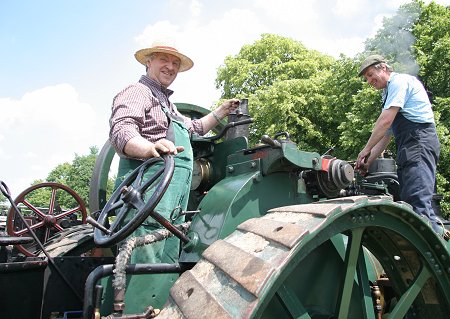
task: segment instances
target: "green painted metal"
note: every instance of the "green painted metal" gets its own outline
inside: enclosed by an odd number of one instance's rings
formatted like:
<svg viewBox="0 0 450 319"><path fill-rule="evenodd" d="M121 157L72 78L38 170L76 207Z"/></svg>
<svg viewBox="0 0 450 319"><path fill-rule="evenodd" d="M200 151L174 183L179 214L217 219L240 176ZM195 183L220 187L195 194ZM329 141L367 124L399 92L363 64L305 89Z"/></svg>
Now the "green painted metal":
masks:
<svg viewBox="0 0 450 319"><path fill-rule="evenodd" d="M273 172L282 171L292 171L300 168L318 170L321 168L320 154L313 152L300 151L295 144L291 142L285 142L281 144L281 148L275 149L267 145L255 148L247 152L243 152L234 154L229 158L229 164L232 165L237 164L258 158L263 159L262 166L262 171L263 175L267 175Z"/></svg>
<svg viewBox="0 0 450 319"><path fill-rule="evenodd" d="M225 152L228 156L228 163L226 167L225 178L216 184L203 198L198 207L201 212L194 217L188 236L196 239L195 243L191 243L183 253L180 260L184 262L194 262L199 260L202 252L217 239L221 239L230 234L241 223L249 218L263 216L269 209L283 205L289 205L313 202L313 197L307 193L305 188L299 187L299 179L293 171L303 169L320 169L320 157L318 153L299 151L292 142L283 143L281 148L275 149L268 146L258 147L251 150L236 148L241 151ZM234 140L223 145L224 150L235 144ZM220 152L214 159L226 158Z"/></svg>
<svg viewBox="0 0 450 319"><path fill-rule="evenodd" d="M282 205L288 205L311 201L307 194L297 192L297 179L287 172L278 172L261 178L260 160L253 161L231 166L233 170L227 173L227 178L216 184L203 199L198 208L201 212L193 218L188 235L198 237L198 242L195 247L183 252L180 259L181 262L195 262L199 260L202 252L216 240L224 238L234 231L238 225L250 218L259 217L266 214L267 210Z"/></svg>
<svg viewBox="0 0 450 319"><path fill-rule="evenodd" d="M344 288L340 291L341 297L340 296L341 303L337 306L339 306L338 317L343 318L348 317L349 313L350 303L354 280L354 276L357 265L357 261L360 253L362 253L361 239L362 235L363 229L356 229L348 244L347 253L344 262L344 266L345 270L344 279L342 286ZM367 282L360 283L359 284L367 285Z"/></svg>
<svg viewBox="0 0 450 319"><path fill-rule="evenodd" d="M102 209L105 205L107 201L107 185L109 173L112 162L115 155L116 154L109 141L110 140L106 140L105 144L103 145L97 158L94 167L93 174L91 180L91 185L89 195L89 209L91 213L95 212Z"/></svg>
<svg viewBox="0 0 450 319"><path fill-rule="evenodd" d="M375 276L371 277L370 275L373 274L374 269L372 267L368 267L367 257L364 253L364 248L359 253L356 271L357 271L357 283L362 295L361 297L362 311L364 318L375 319L374 304L371 292L370 283L374 283L380 276Z"/></svg>
<svg viewBox="0 0 450 319"><path fill-rule="evenodd" d="M411 285L407 290L402 296L393 311L391 312L390 317L395 318L404 318L410 308L411 305L417 297L420 292L424 287L426 283L431 277L429 270L423 266L419 274Z"/></svg>

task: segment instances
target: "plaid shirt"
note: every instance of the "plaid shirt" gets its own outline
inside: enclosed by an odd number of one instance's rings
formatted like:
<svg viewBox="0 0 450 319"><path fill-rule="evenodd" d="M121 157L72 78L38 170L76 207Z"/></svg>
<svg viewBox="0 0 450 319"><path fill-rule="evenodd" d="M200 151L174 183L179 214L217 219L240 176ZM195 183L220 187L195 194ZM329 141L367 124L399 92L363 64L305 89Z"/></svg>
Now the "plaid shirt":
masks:
<svg viewBox="0 0 450 319"><path fill-rule="evenodd" d="M172 95L173 91L163 87L157 82L144 75L138 82L127 87L116 95L113 100L112 113L109 121L110 125L109 139L112 145L121 157L126 157L123 151L126 144L133 137L140 135L151 142L155 142L166 137L166 133L168 128L168 119L162 108L161 104L165 105L171 113L178 117L182 117L190 133L194 132L200 135L204 134L202 124L200 120L193 120L184 116L179 112L174 104L169 101L169 97ZM152 87L157 96L153 95L150 87Z"/></svg>

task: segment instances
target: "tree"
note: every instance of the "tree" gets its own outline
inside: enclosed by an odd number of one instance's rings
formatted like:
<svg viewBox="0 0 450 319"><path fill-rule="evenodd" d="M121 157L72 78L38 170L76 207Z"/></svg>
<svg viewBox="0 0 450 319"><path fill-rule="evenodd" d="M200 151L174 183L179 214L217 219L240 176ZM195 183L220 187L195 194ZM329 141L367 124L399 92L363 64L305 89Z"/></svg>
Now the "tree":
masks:
<svg viewBox="0 0 450 319"><path fill-rule="evenodd" d="M450 97L450 6L445 7L432 2L426 6L421 3L421 11L419 19L413 30L416 40L414 47L416 54L417 60L420 66L420 70L419 74L426 87L434 96L438 96L444 98ZM447 111L446 120L449 120Z"/></svg>
<svg viewBox="0 0 450 319"><path fill-rule="evenodd" d="M90 154L85 156L80 156L76 154L69 171L69 175L67 179L67 185L71 188L87 203L88 203L91 178L98 152L98 148L94 147L90 147Z"/></svg>
<svg viewBox="0 0 450 319"><path fill-rule="evenodd" d="M82 156L75 154L75 157L71 163L66 162L58 165L50 172L45 180L35 180L32 185L39 184L45 182L56 182L70 187L78 195L83 199L87 207L89 207L89 194L92 174L98 153L98 147L90 147L90 154ZM48 205L49 201L50 193L49 189L37 189L31 193L27 199L35 205L40 206ZM68 193L64 192L59 197L58 201L61 206L69 207L75 205L74 199ZM108 182L107 196L111 196L114 183L111 178Z"/></svg>
<svg viewBox="0 0 450 319"><path fill-rule="evenodd" d="M252 129L251 141L255 142L264 134L273 135L284 130L290 133L293 140L301 145L306 150L315 150L319 148L325 151L331 144L330 139L323 135L323 131L319 124L325 123L316 120L321 117L333 117L326 110L326 97L322 94L321 85L330 75L330 68L333 62L333 58L313 50L309 50L300 43L291 39L271 34L262 34L261 39L250 45L245 45L235 57L228 56L225 60L224 66L219 68L216 82L216 86L223 90L222 98L241 97L249 98L249 109L255 120Z"/></svg>
<svg viewBox="0 0 450 319"><path fill-rule="evenodd" d="M316 51L309 50L300 43L291 39L272 34L262 34L261 39L252 45L244 45L236 57L227 56L225 60L225 66L219 68L215 87L223 89L223 98L228 98L238 96L245 96L268 87L277 82L294 79L307 79L313 76L322 69L326 69L331 63L333 59Z"/></svg>
<svg viewBox="0 0 450 319"><path fill-rule="evenodd" d="M0 203L6 202L7 200L7 199L1 192L0 194Z"/></svg>

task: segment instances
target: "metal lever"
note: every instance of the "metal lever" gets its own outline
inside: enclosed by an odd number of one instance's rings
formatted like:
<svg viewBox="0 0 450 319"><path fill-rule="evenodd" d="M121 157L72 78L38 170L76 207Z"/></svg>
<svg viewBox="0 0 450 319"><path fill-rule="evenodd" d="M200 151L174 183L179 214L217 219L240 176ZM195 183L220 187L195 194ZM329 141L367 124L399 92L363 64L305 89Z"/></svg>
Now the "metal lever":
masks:
<svg viewBox="0 0 450 319"><path fill-rule="evenodd" d="M277 140L275 140L271 138L267 135L264 135L261 137L261 141L266 144L271 146L273 148L281 148L281 143Z"/></svg>
<svg viewBox="0 0 450 319"><path fill-rule="evenodd" d="M86 222L99 229L104 233L107 234L111 234L111 231L106 228L95 220L95 219L90 216L89 215L86 219Z"/></svg>

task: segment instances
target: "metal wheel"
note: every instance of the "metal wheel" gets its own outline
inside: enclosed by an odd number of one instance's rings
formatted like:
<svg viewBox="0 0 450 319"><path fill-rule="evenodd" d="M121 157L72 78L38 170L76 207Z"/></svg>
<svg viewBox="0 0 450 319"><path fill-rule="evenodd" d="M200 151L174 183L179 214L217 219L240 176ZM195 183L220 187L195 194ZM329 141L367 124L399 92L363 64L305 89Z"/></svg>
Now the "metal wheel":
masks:
<svg viewBox="0 0 450 319"><path fill-rule="evenodd" d="M94 240L96 244L101 247L109 247L123 240L141 225L145 220L153 211L161 199L168 187L173 175L175 165L173 156L169 155L164 155L157 158L151 158L136 168L118 187L100 213L97 221L107 232L97 228L94 231ZM115 219L110 225L110 217ZM159 165L162 161L164 165ZM151 170L156 167L156 171Z"/></svg>
<svg viewBox="0 0 450 319"><path fill-rule="evenodd" d="M236 231L223 240L218 240L203 252L203 257L192 270L185 272L171 289L169 300L158 318L314 318L382 318L446 318L450 312L450 256L444 240L435 234L425 221L413 213L409 205L394 202L388 197L370 197L360 196L271 209L264 217L251 219L241 224ZM381 291L377 298L372 298L371 289ZM376 264L382 265L381 272L376 271ZM381 312L376 313L374 303Z"/></svg>
<svg viewBox="0 0 450 319"><path fill-rule="evenodd" d="M85 224L87 215L86 208L84 202L78 194L70 188L62 184L50 182L33 185L20 194L14 201L27 221L32 231L35 232L40 241L45 244L50 237L66 228L79 224ZM13 208L11 208L8 213L7 226L7 231L10 236L23 237L29 237L30 233ZM36 251L37 245L34 243L29 245L16 245L15 247L26 256L36 256ZM43 197L46 204L37 205L37 201L42 202Z"/></svg>

